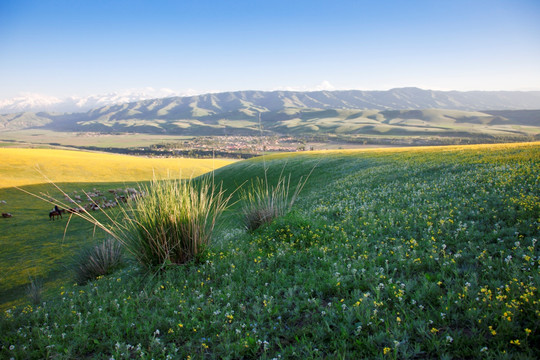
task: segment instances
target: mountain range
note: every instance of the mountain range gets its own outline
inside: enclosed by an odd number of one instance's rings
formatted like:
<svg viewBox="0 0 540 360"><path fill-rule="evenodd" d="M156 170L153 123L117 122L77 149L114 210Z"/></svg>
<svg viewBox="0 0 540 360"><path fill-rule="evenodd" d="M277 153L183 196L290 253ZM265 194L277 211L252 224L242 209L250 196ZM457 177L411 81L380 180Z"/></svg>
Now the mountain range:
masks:
<svg viewBox="0 0 540 360"><path fill-rule="evenodd" d="M461 132L481 132L490 131L497 134L536 134L540 124L540 108L540 92L484 91L461 92L424 90L416 88L400 88L386 91L319 91L307 92L285 91L240 91L182 97L151 99L99 107L86 112L64 113L38 112L0 115L0 130L14 130L36 128L64 131L125 132L163 133L194 135L222 135L257 134L261 129L278 134L337 133L402 135L438 133L457 134Z"/></svg>
<svg viewBox="0 0 540 360"><path fill-rule="evenodd" d="M190 90L182 94L170 89L156 89L149 87L140 89L131 89L103 94L84 96L71 96L63 98L32 93L25 93L15 97L7 99L0 99L0 114L4 114L26 112L57 112L61 113L72 112L84 112L91 109L108 105L132 102L149 99L179 96L189 96L197 94L194 90Z"/></svg>
<svg viewBox="0 0 540 360"><path fill-rule="evenodd" d="M367 109L410 109L443 108L463 110L534 109L540 109L540 91L445 91L425 90L417 88L398 88L385 91L364 91L360 90L338 91L245 91L200 95L201 100L208 96L220 101L236 97L251 102L257 101L265 107L269 100L274 104L279 104L281 98L284 107L288 105L287 98L293 99L292 102L302 107L344 108ZM156 89L149 87L84 97L74 96L61 99L56 97L28 93L9 99L0 100L0 114L27 112L83 112L100 107L163 98L187 98L189 103L197 101L198 95L193 89L181 94L170 89Z"/></svg>

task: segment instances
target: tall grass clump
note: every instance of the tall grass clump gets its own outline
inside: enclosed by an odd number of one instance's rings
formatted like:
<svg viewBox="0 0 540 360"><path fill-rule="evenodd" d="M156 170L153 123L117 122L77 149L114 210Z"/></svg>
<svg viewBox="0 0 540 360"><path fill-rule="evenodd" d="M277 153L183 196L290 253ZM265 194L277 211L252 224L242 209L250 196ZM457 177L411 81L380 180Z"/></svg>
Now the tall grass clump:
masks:
<svg viewBox="0 0 540 360"><path fill-rule="evenodd" d="M305 180L301 178L296 187L292 193L290 186L291 176L280 175L275 185L271 185L265 172L265 178L258 177L252 180L249 186L241 191L241 210L243 225L249 231L253 231L263 225L271 222L276 218L283 216L290 211L309 176Z"/></svg>
<svg viewBox="0 0 540 360"><path fill-rule="evenodd" d="M123 208L120 221L115 221L110 230L135 257L140 263L148 267L159 266L170 264L183 264L195 258L209 243L219 215L226 209L230 196L226 197L223 190L216 187L211 178L207 177L199 181L189 180L153 180L150 185L142 188L142 196L130 202Z"/></svg>
<svg viewBox="0 0 540 360"><path fill-rule="evenodd" d="M30 277L30 281L28 285L27 284L26 292L28 297L32 304L36 305L41 303L42 297L43 286L43 282L42 280L38 278L34 278Z"/></svg>
<svg viewBox="0 0 540 360"><path fill-rule="evenodd" d="M87 282L98 277L112 273L122 262L122 247L120 243L113 239L108 239L99 244L94 246L83 251L77 260L75 269L76 275L76 280L79 285L85 284Z"/></svg>
<svg viewBox="0 0 540 360"><path fill-rule="evenodd" d="M84 208L79 212L74 212L69 216L77 216L99 228L120 244L142 265L147 268L172 264L183 264L195 258L209 243L219 215L227 208L231 195L226 196L224 190L214 184L213 177L207 176L194 180L167 179L159 180L155 178L148 185L142 185L132 198L123 203L119 210L110 214L101 208L101 212L107 220L101 221ZM42 193L38 195L18 187L21 191L52 204L67 208L75 201L57 185L51 182L69 202L65 202Z"/></svg>

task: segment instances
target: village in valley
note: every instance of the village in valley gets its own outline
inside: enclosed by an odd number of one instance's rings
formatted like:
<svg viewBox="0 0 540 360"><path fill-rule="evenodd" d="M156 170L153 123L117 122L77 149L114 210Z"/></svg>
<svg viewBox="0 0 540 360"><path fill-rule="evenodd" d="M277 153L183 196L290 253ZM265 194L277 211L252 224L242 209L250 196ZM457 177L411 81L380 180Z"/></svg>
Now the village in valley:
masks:
<svg viewBox="0 0 540 360"><path fill-rule="evenodd" d="M261 155L265 153L284 152L292 152L310 150L314 149L307 145L307 139L289 136L201 136L170 142L164 142L144 147L113 149L102 148L99 150L147 156L159 157L222 158L233 158L245 159Z"/></svg>

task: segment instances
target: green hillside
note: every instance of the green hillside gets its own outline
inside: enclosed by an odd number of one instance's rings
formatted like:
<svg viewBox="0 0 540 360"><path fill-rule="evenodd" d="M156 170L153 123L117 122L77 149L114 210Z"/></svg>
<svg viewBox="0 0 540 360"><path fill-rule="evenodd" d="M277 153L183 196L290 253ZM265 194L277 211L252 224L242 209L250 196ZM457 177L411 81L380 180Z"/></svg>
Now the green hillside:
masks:
<svg viewBox="0 0 540 360"><path fill-rule="evenodd" d="M528 144L399 149L395 150L320 152L279 155L239 162L216 171L215 176L230 190L256 176L266 176L274 183L281 172L292 175L292 183L314 170L292 213L254 232L246 233L239 224L237 207L232 207L208 251L199 261L154 274L141 274L134 264L86 286L66 286L37 306L22 306L5 312L0 321L0 356L7 358L134 358L265 358L506 358L537 359L540 355L539 305L540 253L538 249L540 201L539 182L540 143Z"/></svg>
<svg viewBox="0 0 540 360"><path fill-rule="evenodd" d="M192 103L187 106L174 103L168 104L163 100L159 109L154 103L146 104L137 103L106 107L83 114L69 114L59 115L43 113L37 114L0 115L0 125L4 131L13 131L23 129L34 129L75 132L94 132L106 134L120 132L196 136L245 135L259 135L262 131L268 135L290 135L299 136L327 135L346 136L415 137L510 138L532 138L540 136L540 110L490 111L483 112L439 109L411 110L371 110L286 107L275 110L263 107L258 107L246 101L235 103L236 108L229 108L214 102Z"/></svg>
<svg viewBox="0 0 540 360"><path fill-rule="evenodd" d="M304 92L282 91L242 91L147 100L101 107L82 113L25 113L0 115L0 130L5 131L36 129L69 132L92 132L111 133L120 132L195 136L244 135L258 135L262 129L266 134L309 136L314 134L387 136L494 137L535 137L540 133L540 92L445 92L407 88L384 91L326 91Z"/></svg>

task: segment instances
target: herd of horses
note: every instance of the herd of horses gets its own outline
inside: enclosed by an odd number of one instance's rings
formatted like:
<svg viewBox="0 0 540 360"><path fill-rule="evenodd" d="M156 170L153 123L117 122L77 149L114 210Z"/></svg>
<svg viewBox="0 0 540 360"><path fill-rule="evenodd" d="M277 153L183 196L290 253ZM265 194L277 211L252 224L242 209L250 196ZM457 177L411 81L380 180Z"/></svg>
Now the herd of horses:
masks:
<svg viewBox="0 0 540 360"><path fill-rule="evenodd" d="M145 194L133 188L129 188L125 189L113 189L108 191L116 197L112 200L108 200L104 197L99 203L95 202L92 198L104 195L96 189L92 192L88 193L86 197L92 201L83 207L78 207L67 209L62 209L55 205L53 210L49 211L49 220L52 221L62 219L62 215L68 213L77 213L85 211L104 209L117 206L118 204L132 200L140 196L144 196ZM66 198L70 201L80 203L82 199L80 195L75 195L73 200L68 197ZM10 213L3 213L0 215L4 218L10 218L14 216ZM0 204L4 204L7 202L0 199Z"/></svg>
<svg viewBox="0 0 540 360"><path fill-rule="evenodd" d="M79 212L78 209L61 209L57 207L59 206L55 206L54 209L49 212L49 220L61 219L62 218L62 214L64 214L67 212L71 213L78 212ZM14 216L10 213L3 213L1 214L2 218L11 218Z"/></svg>
<svg viewBox="0 0 540 360"><path fill-rule="evenodd" d="M49 212L49 220L55 221L53 220L57 219L62 218L62 214L64 214L66 213L66 209L59 209L59 208L55 206L55 209ZM14 216L10 213L3 213L1 214L2 218L11 218Z"/></svg>

